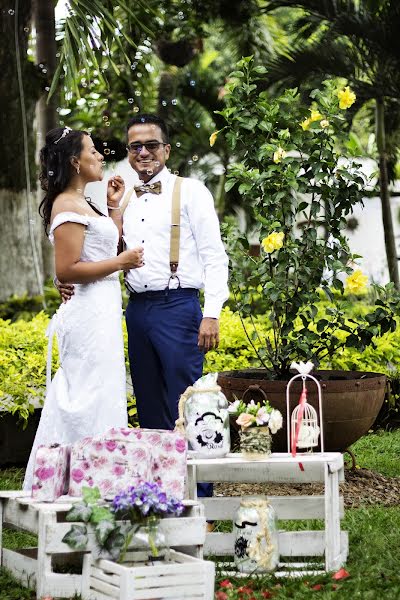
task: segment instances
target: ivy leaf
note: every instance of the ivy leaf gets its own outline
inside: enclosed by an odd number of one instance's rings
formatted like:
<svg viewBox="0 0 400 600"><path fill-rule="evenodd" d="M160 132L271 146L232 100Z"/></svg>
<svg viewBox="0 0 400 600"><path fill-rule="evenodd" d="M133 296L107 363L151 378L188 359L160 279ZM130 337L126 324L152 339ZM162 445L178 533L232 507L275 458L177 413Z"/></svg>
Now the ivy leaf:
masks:
<svg viewBox="0 0 400 600"><path fill-rule="evenodd" d="M87 529L86 526L80 525L72 525L71 529L67 533L61 541L67 544L72 548L78 550L82 550L86 549L88 541Z"/></svg>
<svg viewBox="0 0 400 600"><path fill-rule="evenodd" d="M100 490L96 487L92 488L84 486L82 489L82 494L84 502L89 505L94 504L96 504L99 499L100 501L101 497Z"/></svg>
<svg viewBox="0 0 400 600"><path fill-rule="evenodd" d="M113 515L108 507L102 506L94 506L92 509L92 514L90 519L91 523L96 524L97 524L104 520L109 521L113 521Z"/></svg>
<svg viewBox="0 0 400 600"><path fill-rule="evenodd" d="M95 528L95 533L97 541L98 539L99 544L103 545L111 533L115 528L115 522L108 520L103 520L98 522Z"/></svg>
<svg viewBox="0 0 400 600"><path fill-rule="evenodd" d="M70 509L66 516L66 520L71 522L72 521L77 521L88 522L91 516L92 512L91 507L81 503L77 503Z"/></svg>

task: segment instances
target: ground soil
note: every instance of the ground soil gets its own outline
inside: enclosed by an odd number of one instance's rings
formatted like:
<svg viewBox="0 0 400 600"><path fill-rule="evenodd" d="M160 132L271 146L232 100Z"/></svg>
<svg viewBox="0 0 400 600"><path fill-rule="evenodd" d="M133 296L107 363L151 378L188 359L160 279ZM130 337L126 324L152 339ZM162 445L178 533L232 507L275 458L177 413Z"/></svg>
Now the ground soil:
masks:
<svg viewBox="0 0 400 600"><path fill-rule="evenodd" d="M345 468L345 481L339 485L343 496L345 507L355 508L368 505L395 506L400 505L400 477L387 477L364 468ZM323 484L278 484L274 483L254 484L220 483L214 485L214 495L231 496L260 495L274 496L293 495L323 495Z"/></svg>

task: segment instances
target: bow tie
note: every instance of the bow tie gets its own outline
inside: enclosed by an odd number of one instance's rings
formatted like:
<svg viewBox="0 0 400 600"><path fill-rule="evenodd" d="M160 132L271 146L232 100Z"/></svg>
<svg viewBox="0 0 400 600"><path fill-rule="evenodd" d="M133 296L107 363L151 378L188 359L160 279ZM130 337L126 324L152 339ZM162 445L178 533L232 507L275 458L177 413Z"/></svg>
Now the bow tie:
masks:
<svg viewBox="0 0 400 600"><path fill-rule="evenodd" d="M145 193L149 193L160 194L162 190L161 181L157 181L157 182L149 184L142 184L134 187L137 196L139 197Z"/></svg>

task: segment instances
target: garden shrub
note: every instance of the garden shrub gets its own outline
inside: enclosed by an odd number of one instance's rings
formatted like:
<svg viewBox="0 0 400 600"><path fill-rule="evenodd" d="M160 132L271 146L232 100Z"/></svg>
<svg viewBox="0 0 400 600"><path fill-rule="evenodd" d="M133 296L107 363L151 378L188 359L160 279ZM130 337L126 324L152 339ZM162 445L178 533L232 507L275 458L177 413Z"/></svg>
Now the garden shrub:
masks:
<svg viewBox="0 0 400 600"><path fill-rule="evenodd" d="M49 323L49 316L42 311L29 321L19 320L14 322L0 319L0 407L10 412L18 414L25 421L33 409L33 398L43 399L46 380L46 365L47 343L46 330ZM381 338L375 338L376 347L369 346L361 353L355 348L348 348L336 353L334 357L325 357L321 368L383 372L393 379L392 391L387 396L384 409L379 418L380 424L386 424L389 419L396 419L400 405L400 371L397 367L400 363L400 329ZM259 367L259 363L243 328L240 316L227 306L222 310L220 325L220 347L207 353L204 368L205 372L234 370ZM258 349L263 343L263 338L271 334L267 315L258 315L253 318L245 317L246 326L250 332L253 321L256 325L259 336L254 336L252 342ZM130 415L134 424L137 420L136 409L131 394L128 394ZM53 374L58 366L58 354L56 340L53 346L52 368ZM368 308L361 302L357 302L352 309L355 313L362 312ZM127 336L125 322L123 326L126 364L129 370L127 351ZM321 302L317 308L323 314L327 306L327 302Z"/></svg>

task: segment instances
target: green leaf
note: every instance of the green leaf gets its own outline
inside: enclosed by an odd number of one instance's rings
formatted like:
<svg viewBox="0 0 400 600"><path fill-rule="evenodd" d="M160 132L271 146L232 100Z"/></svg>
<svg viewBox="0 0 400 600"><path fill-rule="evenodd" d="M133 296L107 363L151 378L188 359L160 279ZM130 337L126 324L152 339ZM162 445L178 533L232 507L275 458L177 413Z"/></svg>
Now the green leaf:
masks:
<svg viewBox="0 0 400 600"><path fill-rule="evenodd" d="M104 545L107 539L114 530L116 526L114 521L108 520L103 520L98 522L95 528L95 533L97 541L98 539L99 544Z"/></svg>
<svg viewBox="0 0 400 600"><path fill-rule="evenodd" d="M98 487L89 488L91 487L82 486L82 494L83 500L87 505L95 504L101 499L101 495Z"/></svg>
<svg viewBox="0 0 400 600"><path fill-rule="evenodd" d="M67 533L61 541L67 544L72 548L78 550L85 550L87 546L88 540L87 530L86 526L80 525L72 525L71 529Z"/></svg>
<svg viewBox="0 0 400 600"><path fill-rule="evenodd" d="M92 512L92 508L86 504L78 503L79 504L74 504L72 508L68 512L66 516L66 520L71 522L77 521L88 522L91 516Z"/></svg>
<svg viewBox="0 0 400 600"><path fill-rule="evenodd" d="M113 513L111 513L111 511L109 507L103 506L93 506L92 509L92 514L90 520L93 524L99 523L104 520L112 521L113 520Z"/></svg>

